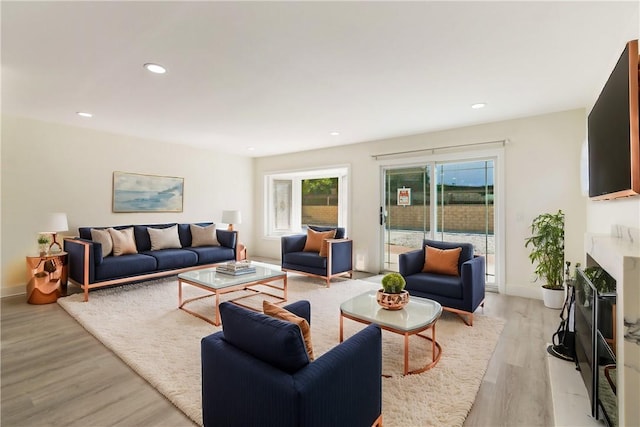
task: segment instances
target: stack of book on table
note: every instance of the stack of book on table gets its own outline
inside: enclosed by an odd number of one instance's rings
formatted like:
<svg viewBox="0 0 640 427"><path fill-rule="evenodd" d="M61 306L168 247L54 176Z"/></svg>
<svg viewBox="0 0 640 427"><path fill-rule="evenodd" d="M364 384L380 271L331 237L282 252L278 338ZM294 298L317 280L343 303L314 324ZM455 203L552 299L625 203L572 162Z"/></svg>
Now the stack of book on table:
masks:
<svg viewBox="0 0 640 427"><path fill-rule="evenodd" d="M256 272L256 268L251 265L251 261L246 260L242 261L234 261L223 264L216 267L216 272L224 274L233 275L251 274Z"/></svg>

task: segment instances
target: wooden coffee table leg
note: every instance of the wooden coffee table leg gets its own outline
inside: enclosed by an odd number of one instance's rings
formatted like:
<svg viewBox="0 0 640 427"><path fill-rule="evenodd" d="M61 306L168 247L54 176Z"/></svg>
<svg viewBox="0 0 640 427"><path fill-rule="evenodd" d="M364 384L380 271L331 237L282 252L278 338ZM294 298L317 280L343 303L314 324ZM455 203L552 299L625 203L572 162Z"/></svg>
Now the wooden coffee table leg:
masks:
<svg viewBox="0 0 640 427"><path fill-rule="evenodd" d="M404 375L407 375L409 372L409 334L405 333L404 336Z"/></svg>
<svg viewBox="0 0 640 427"><path fill-rule="evenodd" d="M214 325L218 327L221 323L220 318L220 312L219 308L220 302L220 293L216 291L215 292L215 318Z"/></svg>

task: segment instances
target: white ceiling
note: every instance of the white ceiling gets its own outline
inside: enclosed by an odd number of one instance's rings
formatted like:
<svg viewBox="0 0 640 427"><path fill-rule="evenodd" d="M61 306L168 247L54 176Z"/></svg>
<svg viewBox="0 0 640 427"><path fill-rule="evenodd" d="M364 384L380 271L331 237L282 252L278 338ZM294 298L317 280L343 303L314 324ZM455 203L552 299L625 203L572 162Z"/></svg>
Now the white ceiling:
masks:
<svg viewBox="0 0 640 427"><path fill-rule="evenodd" d="M157 2L2 2L2 111L6 114L201 147L248 156L262 156L420 133L591 106L628 40L639 38L639 2ZM163 64L169 71L163 75L152 75L141 67L147 62ZM469 108L475 102L486 102L488 107L478 110ZM77 110L95 114L90 120L76 115Z"/></svg>

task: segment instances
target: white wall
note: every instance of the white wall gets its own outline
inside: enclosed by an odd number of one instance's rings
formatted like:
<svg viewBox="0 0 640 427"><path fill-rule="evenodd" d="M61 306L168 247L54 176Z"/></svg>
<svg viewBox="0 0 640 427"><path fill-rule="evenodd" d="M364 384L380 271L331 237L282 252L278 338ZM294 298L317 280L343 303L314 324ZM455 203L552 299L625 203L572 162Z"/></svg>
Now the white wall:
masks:
<svg viewBox="0 0 640 427"><path fill-rule="evenodd" d="M69 224L69 235L76 235L78 226L100 226L151 223L210 221L220 222L222 209L241 209L244 222L236 227L242 239L250 248L253 234L252 220L253 184L252 159L245 157L235 156L179 145L18 118L2 116L2 134L1 181L2 185L1 248L2 296L25 291L26 276L25 255L36 251L39 216L48 212L67 212ZM112 171L121 171L157 175L184 177L184 204L182 213L112 213Z"/></svg>
<svg viewBox="0 0 640 427"><path fill-rule="evenodd" d="M561 208L566 213L566 254L568 261L584 261L583 236L586 229L586 197L580 194L580 154L585 135L585 113L582 109L412 136L356 144L333 148L256 159L254 169L255 189L264 189L264 174L280 171L299 170L349 163L351 167L349 236L354 240L354 254L358 269L377 273L381 267L380 228L377 221L380 202L380 167L382 162L372 159L371 155L392 152L505 139L510 141L504 150L505 170L505 200L506 272L504 287L509 294L540 298L540 283L533 283L533 268L528 259L524 241L529 232L528 226L533 218L543 212L554 212ZM255 192L255 233L253 255L280 258L280 240L264 238L264 226L261 219L264 213L264 195L262 190Z"/></svg>

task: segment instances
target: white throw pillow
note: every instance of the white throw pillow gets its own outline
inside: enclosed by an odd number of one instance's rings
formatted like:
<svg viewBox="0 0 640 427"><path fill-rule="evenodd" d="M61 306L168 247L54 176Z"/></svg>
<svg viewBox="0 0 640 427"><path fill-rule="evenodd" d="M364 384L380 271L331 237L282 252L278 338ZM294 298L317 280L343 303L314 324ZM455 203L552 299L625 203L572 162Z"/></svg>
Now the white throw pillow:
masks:
<svg viewBox="0 0 640 427"><path fill-rule="evenodd" d="M217 239L215 223L204 227L194 224L190 224L190 229L192 236L192 247L207 246L218 246L220 245Z"/></svg>
<svg viewBox="0 0 640 427"><path fill-rule="evenodd" d="M118 256L126 254L133 254L137 253L133 227L129 227L121 230L117 230L113 228L108 228L108 232L110 233L113 243L113 255Z"/></svg>
<svg viewBox="0 0 640 427"><path fill-rule="evenodd" d="M113 247L113 243L111 235L107 229L91 229L91 237L93 241L102 244L102 253L103 257L107 257L112 253Z"/></svg>
<svg viewBox="0 0 640 427"><path fill-rule="evenodd" d="M149 227L147 228L151 242L151 250L156 250L174 248L181 248L181 244L179 238L177 225L167 228L162 229Z"/></svg>

